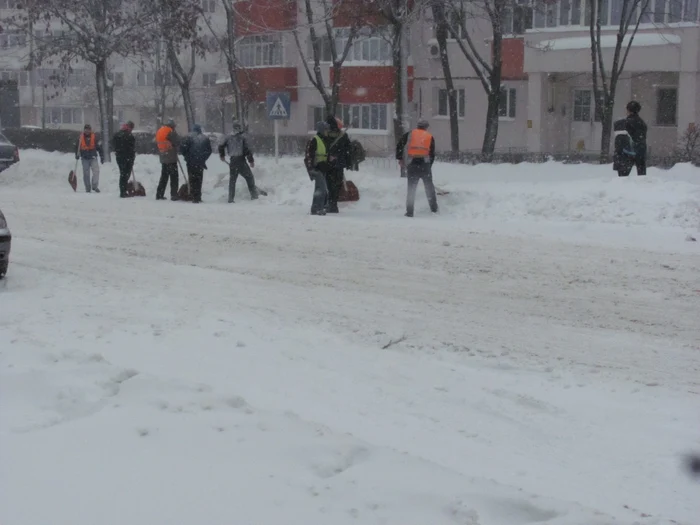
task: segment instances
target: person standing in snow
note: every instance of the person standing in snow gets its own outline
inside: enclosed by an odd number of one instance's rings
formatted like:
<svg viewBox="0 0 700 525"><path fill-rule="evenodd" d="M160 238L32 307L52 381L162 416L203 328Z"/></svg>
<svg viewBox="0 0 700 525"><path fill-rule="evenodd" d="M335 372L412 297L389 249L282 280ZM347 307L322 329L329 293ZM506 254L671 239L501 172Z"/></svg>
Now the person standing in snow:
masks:
<svg viewBox="0 0 700 525"><path fill-rule="evenodd" d="M99 176L100 170L99 165L104 163L102 148L102 144L92 129L90 124L85 124L83 133L79 137L76 148L76 160L80 159L82 163L85 189L87 193L93 192L100 193L99 186ZM97 160L99 154L100 164ZM92 180L90 175L92 171Z"/></svg>
<svg viewBox="0 0 700 525"><path fill-rule="evenodd" d="M192 195L192 203L201 203L201 196L204 170L207 169L206 162L212 153L211 141L207 136L203 134L201 125L195 124L192 131L183 141L180 148L180 151L184 157L188 173Z"/></svg>
<svg viewBox="0 0 700 525"><path fill-rule="evenodd" d="M310 139L306 146L304 162L311 180L315 183L310 215L326 215L326 204L328 196L327 175L330 170L330 166L328 161L327 144L327 136L330 126L325 122L321 121L316 124L316 135Z"/></svg>
<svg viewBox="0 0 700 525"><path fill-rule="evenodd" d="M252 200L258 199L259 194L251 168L255 167L253 154L244 135L244 130L240 122L234 121L233 125L232 132L218 148L220 159L226 163L225 156L229 155L229 165L230 173L228 202L233 204L235 197L235 188L238 176L243 176L246 181L250 194Z"/></svg>
<svg viewBox="0 0 700 525"><path fill-rule="evenodd" d="M128 121L121 128L114 136L112 140L112 147L115 153L117 163L119 170L119 184L120 198L127 198L127 184L133 169L135 158L135 138L132 133L134 126L134 122Z"/></svg>
<svg viewBox="0 0 700 525"><path fill-rule="evenodd" d="M641 108L641 104L633 100L628 103L626 107L628 115L626 121L627 121L626 128L634 144L635 153L634 162L638 176L646 175L647 138L647 125L639 115Z"/></svg>
<svg viewBox="0 0 700 525"><path fill-rule="evenodd" d="M339 213L338 203L339 195L345 179L344 170L352 165L352 144L350 139L343 127L342 121L331 115L327 117L326 123L328 124L329 128L327 135L328 170L326 174L326 180L328 188L328 196L327 213Z"/></svg>
<svg viewBox="0 0 700 525"><path fill-rule="evenodd" d="M417 128L403 135L396 147L396 157L402 169L406 169L408 183L406 209L405 217L413 217L415 198L418 182L423 181L430 209L434 213L438 212L437 196L432 177L432 168L435 158L435 139L427 130L430 124L425 120L420 120L417 124Z"/></svg>
<svg viewBox="0 0 700 525"><path fill-rule="evenodd" d="M619 177L627 177L635 163L635 159L636 153L629 133L627 130L627 119L620 119L614 123L614 143L613 170L617 171Z"/></svg>
<svg viewBox="0 0 700 525"><path fill-rule="evenodd" d="M165 192L169 179L170 183L171 200L176 201L179 199L178 194L179 183L178 162L178 150L180 143L180 136L175 132L176 124L173 119L169 119L166 125L162 126L157 132L155 138L159 153L160 161L162 166L161 171L161 175L156 192L156 200L165 200Z"/></svg>

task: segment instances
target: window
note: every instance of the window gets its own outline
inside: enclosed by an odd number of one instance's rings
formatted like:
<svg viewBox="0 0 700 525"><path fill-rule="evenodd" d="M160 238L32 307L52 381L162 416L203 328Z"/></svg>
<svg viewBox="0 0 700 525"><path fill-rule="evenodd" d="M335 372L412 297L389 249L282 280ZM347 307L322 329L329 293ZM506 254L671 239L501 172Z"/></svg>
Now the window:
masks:
<svg viewBox="0 0 700 525"><path fill-rule="evenodd" d="M445 116L449 117L448 89L437 89L437 109L436 116ZM465 117L465 89L457 89L457 101L458 117Z"/></svg>
<svg viewBox="0 0 700 525"><path fill-rule="evenodd" d="M14 70L0 70L0 80L15 80L18 82L18 86L29 86L29 72L21 70L20 71Z"/></svg>
<svg viewBox="0 0 700 525"><path fill-rule="evenodd" d="M699 3L698 0L685 0L683 14L683 20L687 22L694 22L698 21L699 7Z"/></svg>
<svg viewBox="0 0 700 525"><path fill-rule="evenodd" d="M256 35L243 38L238 44L238 54L242 67L278 66L282 65L282 44L280 35Z"/></svg>
<svg viewBox="0 0 700 525"><path fill-rule="evenodd" d="M217 73L203 73L203 76L202 85L206 87L216 85L217 77Z"/></svg>
<svg viewBox="0 0 700 525"><path fill-rule="evenodd" d="M530 4L529 0L517 0L503 10L503 30L504 34L524 34L528 29L532 29L533 25L533 8Z"/></svg>
<svg viewBox="0 0 700 525"><path fill-rule="evenodd" d="M386 104L339 104L337 107L336 115L342 120L346 128L365 130L373 130L384 131L388 130L388 112ZM317 121L325 121L327 117L325 107L315 107L313 110L313 121L310 126L313 130Z"/></svg>
<svg viewBox="0 0 700 525"><path fill-rule="evenodd" d="M0 48L6 49L7 48L18 47L22 47L26 45L27 41L26 34L17 30L10 30L6 31L0 32Z"/></svg>
<svg viewBox="0 0 700 525"><path fill-rule="evenodd" d="M677 126L677 88L659 88L657 91L657 99L656 122L658 126Z"/></svg>
<svg viewBox="0 0 700 525"><path fill-rule="evenodd" d="M504 119L514 119L516 116L516 88L509 88L502 86L500 91L499 112L499 118Z"/></svg>
<svg viewBox="0 0 700 525"><path fill-rule="evenodd" d="M325 34L320 36L317 32L317 40L319 44L320 58L320 62L332 62L332 52L329 37ZM308 42L307 58L310 62L314 60L314 53L311 39L310 36ZM337 46L336 50L340 58L344 50L344 47Z"/></svg>
<svg viewBox="0 0 700 525"><path fill-rule="evenodd" d="M120 87L124 86L124 73L122 72L111 72L113 73L108 73L108 77L113 83L114 87Z"/></svg>
<svg viewBox="0 0 700 525"><path fill-rule="evenodd" d="M173 85L172 78L170 72L162 73L154 71L141 71L137 73L137 84L139 87L154 86L159 86L163 85L168 86Z"/></svg>
<svg viewBox="0 0 700 525"><path fill-rule="evenodd" d="M585 90L577 89L574 92L573 115L573 122L591 122L592 106L592 94L591 90L583 89Z"/></svg>
<svg viewBox="0 0 700 525"><path fill-rule="evenodd" d="M215 13L216 11L216 0L202 0L202 9L204 13Z"/></svg>
<svg viewBox="0 0 700 525"><path fill-rule="evenodd" d="M45 112L46 120L52 124L81 124L83 121L83 108L59 107L47 107Z"/></svg>
<svg viewBox="0 0 700 525"><path fill-rule="evenodd" d="M391 46L388 39L381 34L371 33L373 34L366 33L364 34L358 34L353 41L352 47L348 54L347 59L348 62L356 61L385 62L391 60ZM336 35L335 44L339 54L344 50L347 43L349 28L337 29Z"/></svg>

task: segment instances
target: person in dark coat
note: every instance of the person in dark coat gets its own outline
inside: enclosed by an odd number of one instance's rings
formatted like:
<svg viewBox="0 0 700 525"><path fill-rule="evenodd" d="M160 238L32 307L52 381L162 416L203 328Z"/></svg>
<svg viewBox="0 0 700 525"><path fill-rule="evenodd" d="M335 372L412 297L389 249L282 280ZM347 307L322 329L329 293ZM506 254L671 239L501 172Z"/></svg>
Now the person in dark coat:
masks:
<svg viewBox="0 0 700 525"><path fill-rule="evenodd" d="M243 176L246 181L250 194L252 200L258 199L259 194L251 168L254 168L254 158L251 150L245 137L244 130L240 123L234 121L232 132L218 148L220 159L225 162L225 155L229 156L230 177L229 184L229 195L228 202L233 204L235 197L235 188L238 176Z"/></svg>
<svg viewBox="0 0 700 525"><path fill-rule="evenodd" d="M621 119L614 122L614 138L613 170L617 171L619 177L627 177L635 163L636 152L629 133L627 130L627 119Z"/></svg>
<svg viewBox="0 0 700 525"><path fill-rule="evenodd" d="M133 169L136 151L136 142L133 133L134 123L128 120L114 136L112 140L112 147L115 154L117 163L119 170L119 189L121 198L127 198L127 184Z"/></svg>
<svg viewBox="0 0 700 525"><path fill-rule="evenodd" d="M310 139L306 146L304 162L311 180L315 183L310 215L326 215L326 204L328 196L327 175L330 170L330 165L328 161L327 144L326 146L327 134L330 128L326 122L321 121L316 124L316 135Z"/></svg>
<svg viewBox="0 0 700 525"><path fill-rule="evenodd" d="M396 157L403 171L405 167L408 182L406 210L405 216L413 218L415 198L418 182L423 181L430 208L433 213L438 213L438 208L436 191L432 178L432 168L435 158L435 139L427 130L430 124L425 120L420 120L417 124L417 128L403 135L396 147Z"/></svg>
<svg viewBox="0 0 700 525"><path fill-rule="evenodd" d="M329 169L326 175L326 179L328 188L328 194L327 213L339 213L338 204L338 199L344 180L344 170L351 166L352 162L352 146L351 141L344 129L342 129L342 123L334 116L328 116L326 122L329 126L329 130L327 134L327 146Z"/></svg>
<svg viewBox="0 0 700 525"><path fill-rule="evenodd" d="M193 128L192 132L184 139L180 147L180 151L185 160L192 194L192 202L197 203L201 203L201 198L203 178L203 171L207 169L206 162L212 153L211 141L207 136L203 134L201 125L195 124Z"/></svg>
<svg viewBox="0 0 700 525"><path fill-rule="evenodd" d="M634 101L630 101L626 107L628 115L626 128L634 144L635 152L634 164L636 168L638 176L646 175L647 139L647 125L639 115L641 108L640 102Z"/></svg>
<svg viewBox="0 0 700 525"><path fill-rule="evenodd" d="M160 161L162 166L161 171L161 175L156 192L156 200L164 200L168 181L170 181L171 200L175 201L179 200L178 194L179 184L178 159L178 153L181 139L175 130L176 124L173 119L169 119L166 125L162 126L157 132L155 138L159 153Z"/></svg>

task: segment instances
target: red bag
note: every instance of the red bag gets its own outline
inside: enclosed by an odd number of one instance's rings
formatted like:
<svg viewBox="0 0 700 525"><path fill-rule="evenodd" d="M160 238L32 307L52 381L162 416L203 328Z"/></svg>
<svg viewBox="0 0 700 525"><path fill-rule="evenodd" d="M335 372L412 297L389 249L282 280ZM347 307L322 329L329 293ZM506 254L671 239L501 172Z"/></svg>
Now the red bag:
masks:
<svg viewBox="0 0 700 525"><path fill-rule="evenodd" d="M359 191L355 184L351 181L347 180L343 184L339 193L338 202L351 202L358 201L360 197L359 195Z"/></svg>

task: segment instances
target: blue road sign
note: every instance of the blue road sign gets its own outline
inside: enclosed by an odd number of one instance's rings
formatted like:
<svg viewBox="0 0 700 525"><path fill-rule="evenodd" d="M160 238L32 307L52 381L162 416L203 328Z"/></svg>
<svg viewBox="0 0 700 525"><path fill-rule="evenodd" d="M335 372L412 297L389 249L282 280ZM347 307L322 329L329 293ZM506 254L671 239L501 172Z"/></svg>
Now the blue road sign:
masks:
<svg viewBox="0 0 700 525"><path fill-rule="evenodd" d="M291 97L289 92L267 92L266 101L268 117L271 120L284 120L290 118L291 102Z"/></svg>

